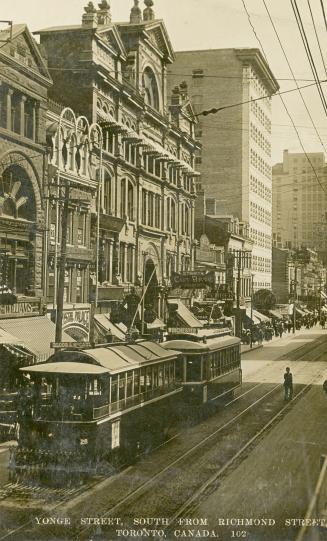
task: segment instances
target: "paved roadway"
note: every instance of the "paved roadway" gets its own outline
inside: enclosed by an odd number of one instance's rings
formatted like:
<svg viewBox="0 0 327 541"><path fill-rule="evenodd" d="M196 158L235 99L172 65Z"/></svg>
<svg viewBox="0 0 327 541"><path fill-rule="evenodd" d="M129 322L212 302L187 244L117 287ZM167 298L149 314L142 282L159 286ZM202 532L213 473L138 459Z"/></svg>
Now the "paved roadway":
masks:
<svg viewBox="0 0 327 541"><path fill-rule="evenodd" d="M261 348L247 352L243 357L243 370L244 388L258 382L267 384L267 388L282 381L285 367L290 365L296 384L306 384L319 373L317 384L291 408L289 412L258 444L218 485L188 516L206 521L209 525L199 528L216 532L220 539L246 538L252 541L283 541L295 539L295 531L284 527L285 518L303 518L319 473L319 457L327 451L327 432L325 428L325 417L327 413L327 399L321 388L322 381L327 377L327 359L308 362L305 357L295 361L295 350L305 344L313 343L318 337L327 336L327 332L317 329L303 330L295 335L287 335L280 339L275 339ZM214 416L200 425L191 427L171 443L141 461L116 478L112 478L70 502L63 512L65 516L102 516L102 506L106 506L106 499L117 494L117 501L138 478L153 474L160 463L169 459L168 455L179 456L183 446L188 445L217 422ZM12 517L35 516L42 506L41 501L36 498L34 505L22 504L20 511L14 511L13 506L0 508L0 518L4 524L5 517L14 526ZM233 518L238 520L244 518L252 519L271 518L276 524L270 527L225 527L218 523ZM176 532L171 539L196 537L197 526L176 526ZM40 527L35 538L35 531L29 539L48 539L52 532L48 527ZM223 416L231 415L233 406L239 407L237 401L218 416L223 423ZM25 539L21 530L10 539ZM0 450L0 461L4 460L6 453ZM112 541L118 537L105 537L106 541ZM52 514L50 505L46 514ZM166 516L163 507L161 516ZM141 508L137 516L142 516ZM280 400L284 401L281 391ZM279 400L278 393L274 400ZM212 538L205 534L205 539ZM264 408L269 408L269 402ZM194 533L188 534L189 529Z"/></svg>
<svg viewBox="0 0 327 541"><path fill-rule="evenodd" d="M260 350L249 352L243 358L244 381L281 381L286 364L290 366L296 383L307 383L316 370L322 373L314 386L267 435L239 465L230 475L226 477L215 491L191 513L194 518L205 517L211 529L216 530L222 539L229 539L235 536L253 541L290 541L296 538L296 530L286 524L288 519L304 518L319 474L320 455L327 453L327 433L326 429L327 409L327 398L322 389L321 384L327 376L327 359L306 365L305 358L297 361L289 360L287 355L294 347L314 340L326 332L316 329L306 330L295 336L287 336L281 340L272 342ZM271 519L272 526L242 525L242 519ZM223 526L231 517L241 524L237 526ZM284 360L276 360L281 353L286 353Z"/></svg>

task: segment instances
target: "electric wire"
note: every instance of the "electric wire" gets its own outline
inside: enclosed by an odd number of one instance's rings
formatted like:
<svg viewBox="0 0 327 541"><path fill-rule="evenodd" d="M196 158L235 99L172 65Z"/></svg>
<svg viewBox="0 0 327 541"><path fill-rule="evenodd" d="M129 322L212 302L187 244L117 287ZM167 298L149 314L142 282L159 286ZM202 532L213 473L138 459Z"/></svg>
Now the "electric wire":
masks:
<svg viewBox="0 0 327 541"><path fill-rule="evenodd" d="M316 171L306 151L301 138L298 130L297 129L293 119L283 98L281 94L283 93L281 92L277 92L277 94L280 98L287 114L290 119L290 120L295 131L300 144L303 151L312 170L313 171L317 181L325 193L327 194L327 191L326 191L321 183ZM245 3L244 0L242 0L247 16L250 18L250 15L248 11ZM262 49L262 47L261 42L259 42L263 54L267 62L267 56L264 49Z"/></svg>
<svg viewBox="0 0 327 541"><path fill-rule="evenodd" d="M312 22L315 33L316 38L320 53L320 54L324 68L325 74L327 77L327 70L326 65L323 54L319 38L318 34L314 17L309 0L307 0L308 6L309 9Z"/></svg>
<svg viewBox="0 0 327 541"><path fill-rule="evenodd" d="M274 31L286 61L295 83L298 88L301 99L309 117L313 127L322 146L327 154L327 148L322 140L317 128L313 119L302 92L296 80L295 75L287 55L284 47L282 43L278 32L268 8L265 0L262 0ZM327 77L327 71L326 74Z"/></svg>
<svg viewBox="0 0 327 541"><path fill-rule="evenodd" d="M320 0L320 4L322 9L323 16L325 24L325 27L327 31L327 20L324 6L323 1L324 0Z"/></svg>
<svg viewBox="0 0 327 541"><path fill-rule="evenodd" d="M300 34L306 53L313 76L317 83L317 89L326 115L327 117L327 103L321 86L319 82L319 78L316 66L313 57L310 46L308 41L303 23L297 4L296 0L291 0L291 4L296 21Z"/></svg>

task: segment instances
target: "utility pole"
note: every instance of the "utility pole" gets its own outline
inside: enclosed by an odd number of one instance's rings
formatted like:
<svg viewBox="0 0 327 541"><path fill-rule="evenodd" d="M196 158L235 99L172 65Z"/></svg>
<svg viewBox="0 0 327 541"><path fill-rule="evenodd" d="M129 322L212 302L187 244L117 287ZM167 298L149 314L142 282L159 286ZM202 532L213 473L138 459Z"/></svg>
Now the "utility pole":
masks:
<svg viewBox="0 0 327 541"><path fill-rule="evenodd" d="M298 261L294 260L294 271L293 290L294 299L293 302L293 334L295 334L296 326L296 310L297 290L297 262Z"/></svg>
<svg viewBox="0 0 327 541"><path fill-rule="evenodd" d="M64 197L64 201L62 219L61 251L60 255L59 274L58 280L57 301L56 323L55 342L58 343L62 341L63 312L64 302L65 271L67 255L67 236L68 222L69 204L70 186L68 181L65 186Z"/></svg>
<svg viewBox="0 0 327 541"><path fill-rule="evenodd" d="M250 333L250 348L252 348L253 344L253 291L254 279L254 275L255 274L251 273L251 314Z"/></svg>
<svg viewBox="0 0 327 541"><path fill-rule="evenodd" d="M145 279L145 263L147 254L145 251L143 254L143 274L142 293L142 300L141 319L141 328L142 336L144 335L145 325L144 319L145 307L145 286L146 288Z"/></svg>
<svg viewBox="0 0 327 541"><path fill-rule="evenodd" d="M237 256L238 254L237 261L237 304L237 308L239 311L240 305L240 289L241 273L242 255L242 251L238 249Z"/></svg>

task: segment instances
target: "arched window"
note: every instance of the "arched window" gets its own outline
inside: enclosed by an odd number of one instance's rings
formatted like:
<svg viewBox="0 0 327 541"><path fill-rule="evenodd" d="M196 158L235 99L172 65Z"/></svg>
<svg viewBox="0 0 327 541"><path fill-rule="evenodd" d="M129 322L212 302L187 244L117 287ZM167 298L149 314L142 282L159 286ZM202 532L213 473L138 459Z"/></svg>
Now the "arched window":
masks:
<svg viewBox="0 0 327 541"><path fill-rule="evenodd" d="M158 110L159 108L159 96L158 87L155 75L151 68L147 67L144 71L142 77L142 87L143 85L145 103Z"/></svg>
<svg viewBox="0 0 327 541"><path fill-rule="evenodd" d="M69 141L68 161L68 166L70 170L74 170L75 164L75 158L76 144L76 140L75 136L72 136Z"/></svg>
<svg viewBox="0 0 327 541"><path fill-rule="evenodd" d="M86 141L81 147L80 151L81 157L81 174L86 175L87 173L88 153L88 142Z"/></svg>
<svg viewBox="0 0 327 541"><path fill-rule="evenodd" d="M14 166L9 167L4 171L0 180L0 202L2 199L2 207L0 207L2 214L16 218L21 218L25 220L32 221L36 221L36 205L33 187L25 171L18 166Z"/></svg>
<svg viewBox="0 0 327 541"><path fill-rule="evenodd" d="M176 205L174 200L172 198L171 203L171 227L174 232L176 231Z"/></svg>
<svg viewBox="0 0 327 541"><path fill-rule="evenodd" d="M121 181L121 197L120 212L121 218L124 218L127 214L127 210L126 191L126 180L124 177Z"/></svg>
<svg viewBox="0 0 327 541"><path fill-rule="evenodd" d="M134 203L134 187L133 183L129 180L124 177L121 181L121 217L127 216L129 220L135 220Z"/></svg>
<svg viewBox="0 0 327 541"><path fill-rule="evenodd" d="M166 206L167 214L167 229L170 230L170 229L175 232L176 230L176 205L174 199L168 196L167 201L167 208Z"/></svg>
<svg viewBox="0 0 327 541"><path fill-rule="evenodd" d="M184 231L186 235L189 235L190 231L190 226L189 228L190 222L190 211L189 207L185 204L185 220Z"/></svg>
<svg viewBox="0 0 327 541"><path fill-rule="evenodd" d="M128 212L127 213L130 220L134 220L134 189L133 184L129 181L128 180L127 199L127 208Z"/></svg>
<svg viewBox="0 0 327 541"><path fill-rule="evenodd" d="M190 210L189 206L185 203L183 203L181 209L181 230L183 235L189 235L190 233Z"/></svg>

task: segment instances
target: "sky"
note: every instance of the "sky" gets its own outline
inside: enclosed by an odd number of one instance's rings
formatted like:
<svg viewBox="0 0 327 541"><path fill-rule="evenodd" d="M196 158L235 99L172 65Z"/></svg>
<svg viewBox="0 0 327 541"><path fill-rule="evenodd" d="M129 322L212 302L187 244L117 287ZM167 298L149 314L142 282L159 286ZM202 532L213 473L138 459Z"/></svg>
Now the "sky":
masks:
<svg viewBox="0 0 327 541"><path fill-rule="evenodd" d="M265 8L267 6L285 52L299 86L308 85L314 81L310 67L295 19L290 0L154 0L154 7L156 18L164 19L174 50L185 50L236 47L262 47L272 70L282 91L297 88ZM286 111L279 96L273 97L272 140L272 163L282 161L283 150L287 149L291 152L303 152L302 144L306 152L327 152L327 117L322 105L316 86L311 86L301 91L311 116L312 122L297 90L283 96L289 115ZM55 25L76 24L80 23L84 7L88 0L1 0L1 20L11 20L15 23L26 23L31 31ZM327 79L327 33L319 0L297 0L298 5L320 80ZM127 21L134 0L110 0L113 21ZM309 4L312 11L322 55L319 48L309 9ZM322 87L327 100L327 83L322 83ZM296 126L301 142L292 125L291 117ZM145 7L140 0L140 8Z"/></svg>

